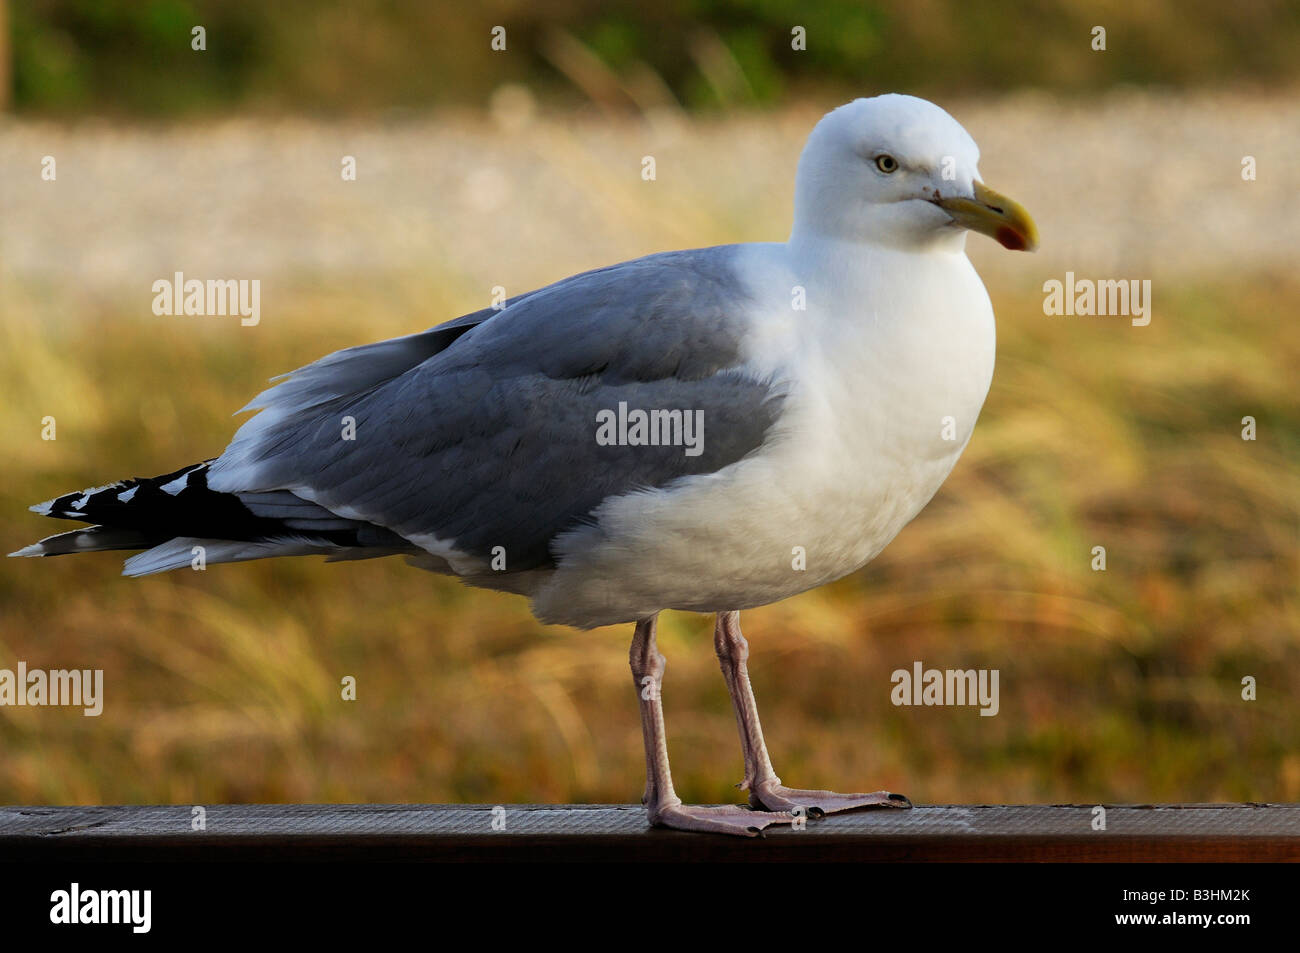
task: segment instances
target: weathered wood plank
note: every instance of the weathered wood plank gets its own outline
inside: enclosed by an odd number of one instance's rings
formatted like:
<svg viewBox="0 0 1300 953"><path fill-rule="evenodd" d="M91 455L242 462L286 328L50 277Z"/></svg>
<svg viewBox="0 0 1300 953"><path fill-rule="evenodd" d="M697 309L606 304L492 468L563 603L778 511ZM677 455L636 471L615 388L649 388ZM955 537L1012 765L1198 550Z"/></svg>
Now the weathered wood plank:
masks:
<svg viewBox="0 0 1300 953"><path fill-rule="evenodd" d="M493 830L494 808L489 805L294 805L206 805L206 830L192 831L192 806L0 807L0 856L6 859L217 860L348 858L477 861L685 860L870 861L1300 861L1300 805L1150 805L1106 806L1106 830L1094 830L1092 805L932 806L905 811L871 811L807 821L805 830L770 829L763 838L747 839L650 829L640 805L504 805L504 830Z"/></svg>

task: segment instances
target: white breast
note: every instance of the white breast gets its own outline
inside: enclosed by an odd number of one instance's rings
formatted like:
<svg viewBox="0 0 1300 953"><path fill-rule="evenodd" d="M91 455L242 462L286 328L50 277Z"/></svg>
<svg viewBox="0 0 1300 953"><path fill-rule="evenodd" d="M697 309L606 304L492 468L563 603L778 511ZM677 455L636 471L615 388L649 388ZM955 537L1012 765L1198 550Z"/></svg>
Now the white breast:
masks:
<svg viewBox="0 0 1300 953"><path fill-rule="evenodd" d="M992 378L995 338L992 310L982 284L964 254L916 255L860 247L819 249L816 254L792 255L786 245L747 246L744 268L756 300L774 303L755 312L748 365L757 376L783 379L790 389L782 416L763 450L715 474L693 477L673 489L635 493L606 502L593 529L565 540L561 567L534 596L534 612L548 621L587 626L639 619L664 608L712 612L767 604L841 577L866 564L914 517L939 488L968 441ZM804 287L807 310L793 309L794 285Z"/></svg>

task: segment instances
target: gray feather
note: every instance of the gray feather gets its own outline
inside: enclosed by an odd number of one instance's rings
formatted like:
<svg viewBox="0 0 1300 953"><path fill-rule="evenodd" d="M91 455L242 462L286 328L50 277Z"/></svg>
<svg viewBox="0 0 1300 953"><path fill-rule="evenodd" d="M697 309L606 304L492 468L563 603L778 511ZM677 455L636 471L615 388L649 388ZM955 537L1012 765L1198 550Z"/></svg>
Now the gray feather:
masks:
<svg viewBox="0 0 1300 953"><path fill-rule="evenodd" d="M384 526L405 537L428 533L464 552L484 559L496 545L506 547L510 572L549 565L549 544L557 534L581 522L607 497L725 468L760 447L779 411L781 396L769 382L752 379L740 368L743 309L749 304L732 270L733 246L657 255L574 277L514 300L502 312L479 312L425 333L330 355L263 394L252 404L266 409L242 427L229 448L211 467L209 481L215 489L238 492L288 489L335 514ZM702 454L688 457L681 446L599 446L595 440L597 412L616 408L621 400L630 408L702 410L706 429ZM343 416L354 418L356 440L340 439Z"/></svg>

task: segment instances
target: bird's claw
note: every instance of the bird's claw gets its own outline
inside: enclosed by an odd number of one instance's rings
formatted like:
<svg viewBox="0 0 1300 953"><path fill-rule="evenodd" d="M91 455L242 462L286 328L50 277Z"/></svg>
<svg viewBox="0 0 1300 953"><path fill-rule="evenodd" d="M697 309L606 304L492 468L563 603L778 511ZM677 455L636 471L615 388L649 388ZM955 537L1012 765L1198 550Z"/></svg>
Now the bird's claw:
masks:
<svg viewBox="0 0 1300 953"><path fill-rule="evenodd" d="M650 812L650 821L655 826L685 831L718 833L751 837L758 836L769 826L794 823L794 815L784 811L769 812L738 805L706 806L685 805L679 803L661 805Z"/></svg>
<svg viewBox="0 0 1300 953"><path fill-rule="evenodd" d="M855 809L870 808L908 809L912 807L911 801L903 795L884 791L868 793L843 794L822 790L793 789L781 784L779 779L760 782L751 789L749 799L755 809L771 811L791 811L802 809L812 818Z"/></svg>

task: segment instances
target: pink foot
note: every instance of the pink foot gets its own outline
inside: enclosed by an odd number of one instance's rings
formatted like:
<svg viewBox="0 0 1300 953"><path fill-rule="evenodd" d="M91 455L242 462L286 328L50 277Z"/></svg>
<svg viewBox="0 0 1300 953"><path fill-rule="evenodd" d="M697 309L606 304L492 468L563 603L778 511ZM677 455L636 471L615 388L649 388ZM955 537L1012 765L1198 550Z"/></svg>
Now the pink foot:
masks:
<svg viewBox="0 0 1300 953"><path fill-rule="evenodd" d="M794 816L785 812L772 812L758 811L739 805L709 806L684 805L680 803L666 804L650 810L650 820L652 825L685 831L706 832L745 836L757 836L766 828L775 824L791 824Z"/></svg>
<svg viewBox="0 0 1300 953"><path fill-rule="evenodd" d="M882 791L870 793L843 794L821 790L794 789L782 785L778 778L754 785L749 797L750 803L756 808L772 811L789 811L803 807L811 818L861 808L881 808L908 809L912 807L910 800L903 795Z"/></svg>

